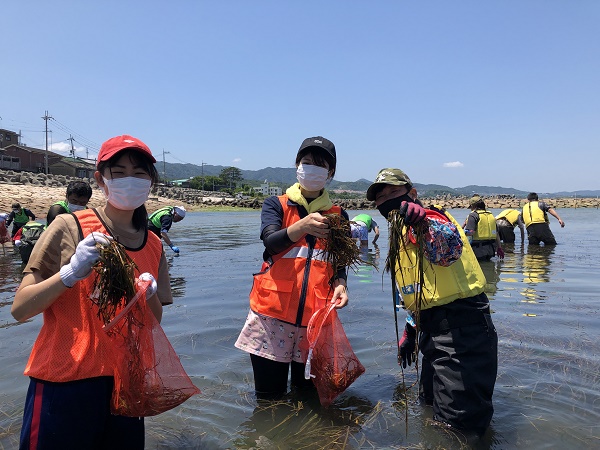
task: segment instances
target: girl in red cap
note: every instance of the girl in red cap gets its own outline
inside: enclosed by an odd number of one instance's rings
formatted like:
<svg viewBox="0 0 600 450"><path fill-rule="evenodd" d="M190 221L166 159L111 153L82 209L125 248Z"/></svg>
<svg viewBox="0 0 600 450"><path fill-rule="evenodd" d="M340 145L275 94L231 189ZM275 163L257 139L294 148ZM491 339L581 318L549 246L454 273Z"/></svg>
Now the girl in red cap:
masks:
<svg viewBox="0 0 600 450"><path fill-rule="evenodd" d="M93 286L92 267L100 257L95 243L116 239L123 245L142 273L139 278L149 280L151 285L146 294L149 307L160 322L163 305L172 303L167 264L160 239L147 230L147 213L144 205L152 184L159 178L154 166L155 160L147 146L138 139L125 135L107 140L101 147L94 177L107 198L107 203L101 207L57 216L35 245L10 312L21 323L43 312L44 321L24 372L31 380L25 404L20 448L101 449L144 449L144 419L110 414L110 403L113 385L113 355L96 306L88 298Z"/></svg>

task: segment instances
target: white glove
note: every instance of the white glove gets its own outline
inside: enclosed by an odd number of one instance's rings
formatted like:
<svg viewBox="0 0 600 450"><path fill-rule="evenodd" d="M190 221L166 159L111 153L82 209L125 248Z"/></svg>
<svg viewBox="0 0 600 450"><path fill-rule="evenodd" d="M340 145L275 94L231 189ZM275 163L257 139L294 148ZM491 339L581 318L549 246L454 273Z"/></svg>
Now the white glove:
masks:
<svg viewBox="0 0 600 450"><path fill-rule="evenodd" d="M18 247L22 244L21 240L15 240L14 243L15 246Z"/></svg>
<svg viewBox="0 0 600 450"><path fill-rule="evenodd" d="M155 294L156 294L157 290L157 284L156 280L153 275L147 272L140 274L138 278L139 281L148 281L152 282L148 285L148 287L146 291L146 298L149 298Z"/></svg>
<svg viewBox="0 0 600 450"><path fill-rule="evenodd" d="M60 278L67 287L72 287L78 281L86 278L91 273L92 267L98 260L100 255L96 245L98 243L107 245L112 238L101 233L97 232L92 232L77 245L76 250L69 263L60 268Z"/></svg>

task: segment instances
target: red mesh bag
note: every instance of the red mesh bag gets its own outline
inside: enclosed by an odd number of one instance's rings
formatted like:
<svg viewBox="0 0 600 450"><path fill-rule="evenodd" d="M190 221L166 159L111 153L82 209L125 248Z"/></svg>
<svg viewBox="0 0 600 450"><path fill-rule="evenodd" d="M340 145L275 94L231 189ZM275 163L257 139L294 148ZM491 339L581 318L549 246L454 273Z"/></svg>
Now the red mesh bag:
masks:
<svg viewBox="0 0 600 450"><path fill-rule="evenodd" d="M334 303L316 311L311 318L307 327L308 355L305 370L305 379L312 378L317 390L321 404L326 407L339 395L343 392L366 370L354 353L337 314Z"/></svg>
<svg viewBox="0 0 600 450"><path fill-rule="evenodd" d="M145 292L150 282L146 281L138 281L138 292L127 305L104 329L111 337L115 353L114 385L111 403L111 410L114 414L132 417L153 416L169 410L179 405L200 391L192 382L186 373L176 353L154 315L147 305Z"/></svg>
<svg viewBox="0 0 600 450"><path fill-rule="evenodd" d="M1 222L0 223L0 244L3 244L11 241L11 237L9 231L8 231L4 221L3 221Z"/></svg>

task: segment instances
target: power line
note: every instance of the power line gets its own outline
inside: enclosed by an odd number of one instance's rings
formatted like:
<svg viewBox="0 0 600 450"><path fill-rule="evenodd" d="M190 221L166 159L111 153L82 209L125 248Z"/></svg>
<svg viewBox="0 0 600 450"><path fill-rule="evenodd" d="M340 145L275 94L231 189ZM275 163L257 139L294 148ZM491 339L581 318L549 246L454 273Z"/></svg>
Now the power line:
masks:
<svg viewBox="0 0 600 450"><path fill-rule="evenodd" d="M174 156L172 156L172 158L182 163L187 164L196 165L198 164L187 162L189 161L184 161Z"/></svg>
<svg viewBox="0 0 600 450"><path fill-rule="evenodd" d="M84 145L96 148L100 147L97 143L85 137L73 130L69 127L68 126L63 124L55 119L53 119L53 122L58 125L56 126L63 131L67 132L71 135L78 137L79 141L80 141L85 144Z"/></svg>

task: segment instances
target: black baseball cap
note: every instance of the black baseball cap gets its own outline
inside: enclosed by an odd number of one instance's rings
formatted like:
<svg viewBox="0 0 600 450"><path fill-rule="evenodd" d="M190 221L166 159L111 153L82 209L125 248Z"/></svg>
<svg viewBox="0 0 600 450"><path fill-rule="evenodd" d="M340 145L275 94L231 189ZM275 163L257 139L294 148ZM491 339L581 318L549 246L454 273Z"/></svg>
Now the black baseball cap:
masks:
<svg viewBox="0 0 600 450"><path fill-rule="evenodd" d="M297 153L297 157L303 152L307 149L312 147L321 149L325 150L336 162L336 152L334 144L329 140L321 136L307 138L303 141Z"/></svg>

